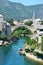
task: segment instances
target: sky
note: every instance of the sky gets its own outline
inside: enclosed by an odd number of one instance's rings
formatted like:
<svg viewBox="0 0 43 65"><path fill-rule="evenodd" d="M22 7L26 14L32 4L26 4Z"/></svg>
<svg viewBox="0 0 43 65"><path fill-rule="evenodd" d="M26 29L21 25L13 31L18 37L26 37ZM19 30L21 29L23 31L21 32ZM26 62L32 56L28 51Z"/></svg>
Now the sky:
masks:
<svg viewBox="0 0 43 65"><path fill-rule="evenodd" d="M39 4L43 4L43 0L10 0L8 1L14 2L21 3L25 5L34 5Z"/></svg>

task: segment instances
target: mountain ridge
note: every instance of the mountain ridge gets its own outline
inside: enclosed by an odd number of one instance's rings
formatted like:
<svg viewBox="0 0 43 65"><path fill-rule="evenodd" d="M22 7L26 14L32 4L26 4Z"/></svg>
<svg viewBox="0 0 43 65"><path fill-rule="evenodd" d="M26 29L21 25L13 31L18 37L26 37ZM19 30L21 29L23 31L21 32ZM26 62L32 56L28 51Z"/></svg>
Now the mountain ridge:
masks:
<svg viewBox="0 0 43 65"><path fill-rule="evenodd" d="M33 14L33 11L35 11L35 17L38 18L43 18L43 4L32 5L30 6L26 6L20 3L12 2L11 2L7 0L2 0L4 1L0 0L0 5L1 3L0 8L0 14L2 14L3 15L5 20L8 19L14 18L12 19L16 20L14 19L20 20L32 18ZM2 6L2 4L3 4L3 5Z"/></svg>

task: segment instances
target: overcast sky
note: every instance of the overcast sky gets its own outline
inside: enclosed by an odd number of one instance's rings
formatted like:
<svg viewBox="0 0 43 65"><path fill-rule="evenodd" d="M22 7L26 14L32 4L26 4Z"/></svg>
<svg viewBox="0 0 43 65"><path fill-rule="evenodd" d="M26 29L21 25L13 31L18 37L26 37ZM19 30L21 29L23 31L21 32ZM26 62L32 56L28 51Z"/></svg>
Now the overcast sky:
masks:
<svg viewBox="0 0 43 65"><path fill-rule="evenodd" d="M39 4L43 4L43 0L8 0L14 2L21 3L25 5L32 5Z"/></svg>

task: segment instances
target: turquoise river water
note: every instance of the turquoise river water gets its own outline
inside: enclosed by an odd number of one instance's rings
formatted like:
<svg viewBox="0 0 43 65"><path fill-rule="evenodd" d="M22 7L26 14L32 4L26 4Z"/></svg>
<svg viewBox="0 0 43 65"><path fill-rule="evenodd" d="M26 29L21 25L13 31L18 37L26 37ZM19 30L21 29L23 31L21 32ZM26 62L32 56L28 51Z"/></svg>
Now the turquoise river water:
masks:
<svg viewBox="0 0 43 65"><path fill-rule="evenodd" d="M25 42L26 42L25 38L21 38L15 42L12 43L14 44L10 47L6 47L5 49L0 48L0 65L43 65L43 64L32 60L24 56L20 55L19 56L18 50L19 48L23 48Z"/></svg>

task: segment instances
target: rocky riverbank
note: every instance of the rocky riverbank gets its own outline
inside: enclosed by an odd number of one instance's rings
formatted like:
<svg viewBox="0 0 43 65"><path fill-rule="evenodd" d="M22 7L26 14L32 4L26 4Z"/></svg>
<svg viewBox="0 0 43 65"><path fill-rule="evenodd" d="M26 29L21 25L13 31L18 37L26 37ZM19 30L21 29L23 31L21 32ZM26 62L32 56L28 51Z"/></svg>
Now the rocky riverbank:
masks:
<svg viewBox="0 0 43 65"><path fill-rule="evenodd" d="M26 53L24 49L20 49L19 52L19 54L24 55L29 58L34 60L38 62L42 62L43 64L43 59L39 58L31 53Z"/></svg>
<svg viewBox="0 0 43 65"><path fill-rule="evenodd" d="M29 53L25 53L26 57L27 57L36 61L41 62L43 63L43 60L41 58L37 58L39 57L32 55L34 54Z"/></svg>

